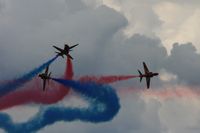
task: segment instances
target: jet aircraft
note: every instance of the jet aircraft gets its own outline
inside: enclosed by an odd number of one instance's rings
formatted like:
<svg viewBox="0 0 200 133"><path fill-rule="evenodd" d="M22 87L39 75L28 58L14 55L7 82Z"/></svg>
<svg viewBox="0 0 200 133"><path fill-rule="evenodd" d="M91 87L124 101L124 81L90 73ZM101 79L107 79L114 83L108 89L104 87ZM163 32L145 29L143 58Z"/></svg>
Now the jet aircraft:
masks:
<svg viewBox="0 0 200 133"><path fill-rule="evenodd" d="M62 56L64 59L64 55L68 56L69 58L73 59L73 57L68 53L73 50L71 49L75 47L80 44L72 45L74 46L70 46L66 44L65 43L64 49L62 49L58 47L53 45L54 48L58 50L56 53L59 55L57 56Z"/></svg>
<svg viewBox="0 0 200 133"><path fill-rule="evenodd" d="M51 71L48 75L49 65L45 70L45 72L38 75L43 81L43 91L45 91L46 83L47 80L48 82L50 78L51 79L50 75L51 77Z"/></svg>
<svg viewBox="0 0 200 133"><path fill-rule="evenodd" d="M155 76L158 76L160 74L158 73L154 73L149 71L147 65L146 66L145 62L143 62L144 72L144 73L143 75L139 69L138 71L140 75L140 82L141 82L143 77L147 78L146 79L147 90L148 88L149 90L150 84L150 79Z"/></svg>

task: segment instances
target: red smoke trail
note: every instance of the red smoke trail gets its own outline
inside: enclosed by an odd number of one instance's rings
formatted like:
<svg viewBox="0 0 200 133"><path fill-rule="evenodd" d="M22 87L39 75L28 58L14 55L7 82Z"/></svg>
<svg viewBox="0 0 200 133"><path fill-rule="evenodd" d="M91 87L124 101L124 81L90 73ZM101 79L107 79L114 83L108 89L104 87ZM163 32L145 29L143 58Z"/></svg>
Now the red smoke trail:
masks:
<svg viewBox="0 0 200 133"><path fill-rule="evenodd" d="M73 78L73 68L71 59L67 57L67 61L65 73L63 78L68 80L72 80ZM60 84L59 85L59 92L57 94L57 101L55 102L62 100L65 96L66 95L68 94L70 88L67 89L66 87Z"/></svg>
<svg viewBox="0 0 200 133"><path fill-rule="evenodd" d="M23 104L31 103L48 104L52 104L57 102L61 100L68 94L69 90L69 88L67 89L63 86L52 81L48 82L50 83L46 85L47 89L44 93L42 90L42 80L37 77L30 82L26 84L23 88L18 91L13 92L0 98L0 110L6 109L12 107ZM138 76L129 75L131 76L120 75L118 76L112 75L108 76L83 76L79 78L79 80L84 82L87 81L92 81L105 84L112 83L123 80L127 80L133 78L140 77ZM68 57L66 63L66 68L64 76L64 77L61 78L68 79L73 79L73 66L71 61Z"/></svg>
<svg viewBox="0 0 200 133"><path fill-rule="evenodd" d="M149 97L154 98L161 100L173 99L173 98L190 99L194 99L198 98L199 99L200 94L200 90L196 88L191 87L177 86L175 87L169 87L166 89L167 88L162 88L158 90L144 91L143 94L145 97Z"/></svg>
<svg viewBox="0 0 200 133"><path fill-rule="evenodd" d="M117 75L119 76L113 75L109 75L111 76L98 76L100 77L94 76L84 76L79 78L80 81L84 82L88 81L92 81L97 83L106 84L113 83L118 81L127 80L133 78L139 77L140 76L128 75L130 76L122 75Z"/></svg>
<svg viewBox="0 0 200 133"><path fill-rule="evenodd" d="M125 87L117 88L117 91L120 96L120 97L124 97L138 95L143 98L146 99L155 99L159 101L163 101L171 99L176 99L195 100L199 100L200 94L200 92L199 87L187 86L182 86L176 85L178 86L171 86L165 87L167 86L160 88L150 88L150 89L134 87Z"/></svg>
<svg viewBox="0 0 200 133"><path fill-rule="evenodd" d="M69 89L67 89L63 86L51 81L50 82L47 86L46 85L47 89L44 93L42 90L42 82L37 76L35 79L28 83L21 89L19 90L4 96L0 98L0 110L1 110L12 107L18 105L29 103L35 103L46 104L50 104L55 103L63 99L65 95L67 95L69 91ZM73 75L73 69L71 60L68 57L67 59L66 68L64 76L65 79L72 79Z"/></svg>

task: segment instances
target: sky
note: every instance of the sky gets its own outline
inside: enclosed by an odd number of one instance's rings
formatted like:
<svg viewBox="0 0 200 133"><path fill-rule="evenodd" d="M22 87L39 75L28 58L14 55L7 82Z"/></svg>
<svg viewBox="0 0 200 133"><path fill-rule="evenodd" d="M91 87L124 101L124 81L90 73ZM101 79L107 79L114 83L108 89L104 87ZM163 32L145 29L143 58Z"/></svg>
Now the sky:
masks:
<svg viewBox="0 0 200 133"><path fill-rule="evenodd" d="M52 133L56 132L65 133L75 133L112 132L119 133L123 132L130 133L199 133L200 129L200 106L199 108L200 100L198 91L200 84L199 80L200 56L200 42L198 26L200 21L200 1L196 0L93 0L36 0L32 1L28 0L0 0L0 81L9 80L21 75L42 63L55 55L52 45L56 45L62 48L64 43L73 44L79 43L79 46L74 49L71 54L74 58L73 62L74 76L91 75L137 75L137 69L142 69L142 61L146 62L150 70L160 73L159 77L152 78L151 90L146 90L145 82L139 83L139 79L133 79L112 85L116 90L120 98L120 110L113 120L104 123L96 124L78 121L68 122L57 122L52 125L42 128L38 133ZM36 114L42 105L37 106L32 104L14 107L4 111L11 115L14 122L22 122L26 121ZM62 75L65 68L65 60L59 57L50 68L54 76ZM57 104L65 104L66 106L73 105L79 106L79 101L75 98L66 98ZM138 88L142 91L136 92L134 88Z"/></svg>

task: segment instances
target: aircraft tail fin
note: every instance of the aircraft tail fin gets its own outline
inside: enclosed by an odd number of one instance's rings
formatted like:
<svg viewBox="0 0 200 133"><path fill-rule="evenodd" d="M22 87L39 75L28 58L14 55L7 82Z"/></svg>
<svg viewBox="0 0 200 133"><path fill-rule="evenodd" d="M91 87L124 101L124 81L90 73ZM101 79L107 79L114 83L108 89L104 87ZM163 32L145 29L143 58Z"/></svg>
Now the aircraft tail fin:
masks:
<svg viewBox="0 0 200 133"><path fill-rule="evenodd" d="M140 78L140 82L141 82L143 77L141 71L139 69L138 71L140 75L139 74Z"/></svg>

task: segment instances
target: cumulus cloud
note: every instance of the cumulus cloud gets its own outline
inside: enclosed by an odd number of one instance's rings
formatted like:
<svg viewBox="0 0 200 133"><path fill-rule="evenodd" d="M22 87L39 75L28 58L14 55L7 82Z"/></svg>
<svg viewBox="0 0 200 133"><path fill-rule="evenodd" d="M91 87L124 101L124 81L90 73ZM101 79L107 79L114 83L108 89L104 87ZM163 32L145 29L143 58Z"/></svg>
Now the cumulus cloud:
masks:
<svg viewBox="0 0 200 133"><path fill-rule="evenodd" d="M170 55L165 63L165 65L166 69L177 75L180 80L182 80L187 83L191 85L199 85L199 79L200 77L198 73L200 65L200 54L198 54L195 47L190 43L184 44L180 44L176 43L173 45L173 49L171 51L171 55Z"/></svg>
<svg viewBox="0 0 200 133"><path fill-rule="evenodd" d="M178 132L186 133L190 132L191 133L198 133L200 129L199 128L199 123L200 117L199 119L200 108L198 107L199 101L199 99L186 99L174 98L172 99L167 100L163 102L162 101L162 106L160 109L160 118L161 122L168 130L168 132L175 133L180 133ZM189 114L191 115L188 115Z"/></svg>
<svg viewBox="0 0 200 133"><path fill-rule="evenodd" d="M149 1L143 0L131 0L133 1L125 0L122 1L118 0L102 0L103 2L103 4L107 5L112 8L122 13L126 17L129 22L129 23L124 31L126 35L131 36L136 33L143 34L151 37L153 36L154 38L156 29L160 26L162 22L160 21L158 16L157 15L154 11L152 7L156 2L157 1L151 0L147 0Z"/></svg>
<svg viewBox="0 0 200 133"><path fill-rule="evenodd" d="M53 48L50 47L53 43L63 48L63 42L68 43L71 45L75 43L80 43L80 45L77 49L77 55L74 54L74 58L82 60L79 65L81 64L82 68L86 68L91 65L98 64L106 43L112 36L116 32L123 26L127 23L125 18L121 15L117 13L113 10L105 6L101 6L97 9L89 8L82 8L86 6L81 2L74 3L74 2L59 0L61 1L49 1L46 3L45 1L23 2L23 5L20 4L21 1L14 1L12 4L13 7L7 11L7 15L1 19L5 20L8 19L6 23L2 23L0 27L1 31L1 38L0 36L1 44L1 48L4 52L4 60L9 60L9 62L5 62L4 64L9 72L3 74L8 75L12 72L11 76L16 75L16 71L21 72L30 69L34 65L39 63L46 58L53 55ZM76 6L83 7L76 9ZM23 64L23 68L19 67ZM49 8L44 8L48 5ZM38 8L36 12L35 11L36 8ZM91 57L95 53L97 54ZM14 66L11 64L15 64Z"/></svg>
<svg viewBox="0 0 200 133"><path fill-rule="evenodd" d="M107 45L107 48L104 52L104 63L102 64L100 69L101 73L109 74L107 73L116 74L131 74L138 75L137 69L139 69L143 72L143 67L142 63L144 60L147 64L150 70L155 72L159 72L163 65L162 65L167 55L167 53L165 49L158 38L150 38L143 35L137 34L134 35L130 38L124 38L122 34L121 35L117 34L117 35L113 37L112 41ZM125 83L130 85L134 84L135 86L139 85L139 84L138 80L131 80ZM157 78L153 79L152 86L156 86L156 85L160 84L159 80L160 79ZM107 57L112 57L112 59L111 60Z"/></svg>
<svg viewBox="0 0 200 133"><path fill-rule="evenodd" d="M161 40L169 53L171 49L174 42L178 42L183 43L192 42L196 46L199 52L199 45L198 45L200 41L198 35L199 37L198 23L199 25L199 6L200 2L195 0L190 1L184 0L167 0L169 1L161 0L136 0L132 1L124 0L123 1L117 0L102 0L102 3L122 13L128 19L129 23L125 31L129 36L133 35L134 33L138 33L146 35L151 37L154 36L158 36Z"/></svg>
<svg viewBox="0 0 200 133"><path fill-rule="evenodd" d="M129 73L141 67L141 62L146 61L152 71L159 71L163 68L169 69L169 67L164 67L169 63L164 63L167 56L167 52L159 38L151 38L141 34L135 34L128 38L123 35L121 31L128 25L126 18L121 14L105 6L99 6L96 8L92 8L88 6L82 1L73 2L69 0L63 1L61 0L56 2L52 1L47 2L42 1L26 2L22 6L19 1L15 1L9 6L9 1L5 7L7 9L4 16L1 16L3 20L0 24L1 32L0 40L1 44L1 61L4 62L0 67L5 70L0 72L10 78L20 72L23 72L30 69L48 57L53 55L54 50L50 45L55 43L62 48L64 42L72 44L76 43L80 43L79 47L76 48L76 52L72 53L75 59L74 64L77 74L87 74L116 73ZM56 64L62 71L64 68L63 61L59 60ZM167 59L175 60L176 56L171 56ZM34 11L39 4L38 10L35 13ZM152 1L146 4L156 4ZM178 73L180 79L185 79ZM186 80L192 83L195 80ZM171 70L176 76L177 72ZM46 5L52 8L45 8ZM9 23L4 23L3 21L7 21ZM192 79L191 75L188 79ZM112 57L112 61L111 59L107 57ZM115 68L113 70L113 63ZM198 77L197 75L194 79Z"/></svg>
<svg viewBox="0 0 200 133"><path fill-rule="evenodd" d="M1 0L0 5L0 61L3 62L0 66L0 79L8 79L33 68L45 60L54 55L54 50L50 47L54 44L63 47L63 43L73 44L77 43L81 44L73 50L72 55L75 58L73 62L76 75L117 74L137 74L137 69L142 69L142 61L146 62L150 70L159 72L163 70L171 73L167 77L176 77L176 84L182 83L186 83L190 85L199 85L198 80L200 78L198 73L200 66L199 55L196 49L197 43L178 43L174 44L169 55L167 53L165 40L183 33L185 27L190 27L192 23L198 17L199 11L194 16L192 8L199 2L192 1L190 7L184 12L181 2L171 0L174 9L179 10L173 14L170 12L166 13L170 8L163 4L155 0L145 1L133 0L135 1L104 1L102 6L100 1L90 2L92 1L79 0L75 1L71 0L52 0L44 1L38 0L32 1L16 0L5 2ZM96 125L79 122L65 123L57 123L54 125L46 128L40 132L70 132L122 132L133 133L131 132L144 133L148 132L151 133L170 132L174 133L182 131L180 125L170 125L174 115L172 112L178 112L184 110L182 116L189 114L191 111L186 110L190 102L176 110L169 110L172 108L176 108L177 104L186 104L182 103L165 102L161 103L154 99L147 101L140 94L131 96L121 101L122 109L118 115L112 122ZM51 68L53 73L61 73L64 68L64 59L59 59ZM183 126L186 131L199 131L196 117L187 118L183 121L189 120L196 124L187 128L187 123ZM152 89L163 85L162 79L154 78L152 81ZM136 80L131 80L127 84L136 86L145 87L145 81L142 85ZM171 29L175 30L180 28L179 32L171 34ZM188 30L191 34L192 39L196 31ZM122 34L124 29L129 36ZM192 15L191 21L186 18ZM196 104L190 108L196 109ZM198 41L196 34L195 39ZM4 3L2 7L1 1ZM178 25L182 25L181 29ZM189 39L185 41L193 41ZM187 23L182 24L187 20ZM174 38L169 41L174 41ZM167 22L170 20L174 22ZM159 13L162 8L163 10Z"/></svg>
<svg viewBox="0 0 200 133"><path fill-rule="evenodd" d="M166 1L158 3L153 7L155 12L159 17L162 22L163 22L160 28L157 29L157 36L159 36L162 40L165 46L166 46L169 52L172 47L172 43L177 42L183 43L192 42L197 48L199 52L199 46L198 44L200 43L198 35L199 35L199 31L197 29L199 22L199 16L200 14L199 9L199 5L200 3L196 1L197 2L191 1L192 2L180 1Z"/></svg>

